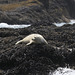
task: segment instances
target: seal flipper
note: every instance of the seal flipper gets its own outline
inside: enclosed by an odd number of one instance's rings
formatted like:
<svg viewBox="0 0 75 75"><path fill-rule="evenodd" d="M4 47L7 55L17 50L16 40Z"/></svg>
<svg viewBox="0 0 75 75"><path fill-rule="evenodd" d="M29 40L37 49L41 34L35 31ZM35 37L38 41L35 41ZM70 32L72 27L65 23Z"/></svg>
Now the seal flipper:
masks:
<svg viewBox="0 0 75 75"><path fill-rule="evenodd" d="M15 43L16 45L24 41L22 40L19 41Z"/></svg>
<svg viewBox="0 0 75 75"><path fill-rule="evenodd" d="M25 45L29 45L33 43L32 39L30 42Z"/></svg>
<svg viewBox="0 0 75 75"><path fill-rule="evenodd" d="M33 37L32 39L34 42L35 38L35 37Z"/></svg>

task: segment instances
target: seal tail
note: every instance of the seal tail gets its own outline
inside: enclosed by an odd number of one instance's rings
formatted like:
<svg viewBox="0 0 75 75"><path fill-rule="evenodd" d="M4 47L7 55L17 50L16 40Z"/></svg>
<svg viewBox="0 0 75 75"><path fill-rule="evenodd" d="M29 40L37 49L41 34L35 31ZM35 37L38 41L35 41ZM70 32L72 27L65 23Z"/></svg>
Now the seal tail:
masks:
<svg viewBox="0 0 75 75"><path fill-rule="evenodd" d="M22 40L19 41L15 43L16 45L24 41Z"/></svg>

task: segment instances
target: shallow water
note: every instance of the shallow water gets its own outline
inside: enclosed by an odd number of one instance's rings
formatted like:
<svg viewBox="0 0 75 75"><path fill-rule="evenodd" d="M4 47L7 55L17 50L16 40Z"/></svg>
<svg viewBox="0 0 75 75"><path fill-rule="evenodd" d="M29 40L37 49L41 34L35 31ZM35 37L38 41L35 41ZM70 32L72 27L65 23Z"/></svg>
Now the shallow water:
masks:
<svg viewBox="0 0 75 75"><path fill-rule="evenodd" d="M58 67L60 68L56 68L58 69L53 72L50 72L49 75L75 75L75 70L68 68L64 68Z"/></svg>
<svg viewBox="0 0 75 75"><path fill-rule="evenodd" d="M11 28L15 29L28 27L32 25L28 24L30 25L21 24L23 25L10 25L6 23L0 23L0 28Z"/></svg>
<svg viewBox="0 0 75 75"><path fill-rule="evenodd" d="M11 28L15 29L28 27L32 25L31 24L25 25L26 24L18 25L10 25L6 23L0 23L0 28ZM71 25L75 23L75 20L70 20L70 22L68 23L63 22L61 23L52 23L55 25L59 27L64 25L65 24L71 24Z"/></svg>
<svg viewBox="0 0 75 75"><path fill-rule="evenodd" d="M66 24L71 24L71 25L75 23L75 20L70 20L70 22L68 23L63 22L59 23L52 23L55 25L59 27L60 27Z"/></svg>

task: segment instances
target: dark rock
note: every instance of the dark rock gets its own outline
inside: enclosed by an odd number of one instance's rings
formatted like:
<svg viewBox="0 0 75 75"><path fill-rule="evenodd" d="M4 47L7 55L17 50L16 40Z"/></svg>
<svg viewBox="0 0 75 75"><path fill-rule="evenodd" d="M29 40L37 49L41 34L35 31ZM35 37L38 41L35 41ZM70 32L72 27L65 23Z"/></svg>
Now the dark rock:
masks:
<svg viewBox="0 0 75 75"><path fill-rule="evenodd" d="M1 34L2 33L0 37L0 66L1 74L8 75L25 75L23 74L30 75L36 74L41 75L48 75L48 74L50 70L54 70L59 67L65 67L67 63L68 64L73 68L75 65L75 60L74 62L75 54L75 34L74 36L75 30L75 25L65 25L61 27L57 27L53 25L47 26L49 25L41 25L37 26L35 25L27 28L19 29L0 29ZM16 45L14 44L19 40L32 33L38 33L44 36L44 38L48 41L48 45L44 45L34 44L27 46L26 47L24 43L23 43Z"/></svg>
<svg viewBox="0 0 75 75"><path fill-rule="evenodd" d="M67 2L70 14L74 19L75 17L75 0L66 0Z"/></svg>
<svg viewBox="0 0 75 75"><path fill-rule="evenodd" d="M41 1L43 0L38 0L36 1L32 0L32 1L28 3L33 3L31 4L33 5L29 4L30 6L25 5L27 6L21 6L16 8L16 6L14 9L5 11L1 11L0 22L5 22L11 24L46 24L47 25L54 22L64 22L62 21L66 22L70 22L69 21L70 18L74 18L75 17L74 12L74 1L72 0L70 3L70 0L69 1L65 0L67 1L63 0L64 1L60 0L55 1L57 0L50 0L46 1L48 0L45 0ZM72 9L73 7L73 11Z"/></svg>

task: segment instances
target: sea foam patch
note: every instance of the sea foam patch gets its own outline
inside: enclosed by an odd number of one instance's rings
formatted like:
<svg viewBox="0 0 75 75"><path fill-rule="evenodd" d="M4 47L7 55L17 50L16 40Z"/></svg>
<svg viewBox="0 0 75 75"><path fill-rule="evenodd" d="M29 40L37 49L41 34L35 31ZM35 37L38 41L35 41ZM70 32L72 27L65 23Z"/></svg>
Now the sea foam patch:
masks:
<svg viewBox="0 0 75 75"><path fill-rule="evenodd" d="M58 69L56 70L52 73L50 71L49 75L75 75L75 70L68 68L64 68L58 67L60 68L56 68Z"/></svg>
<svg viewBox="0 0 75 75"><path fill-rule="evenodd" d="M55 25L59 27L60 27L66 24L71 24L71 25L75 23L75 20L70 20L70 22L68 23L63 22L61 23L52 23Z"/></svg>
<svg viewBox="0 0 75 75"><path fill-rule="evenodd" d="M32 25L28 24L30 25L23 25L25 24L21 25L10 25L6 23L0 23L0 28L11 28L15 29L28 27Z"/></svg>

